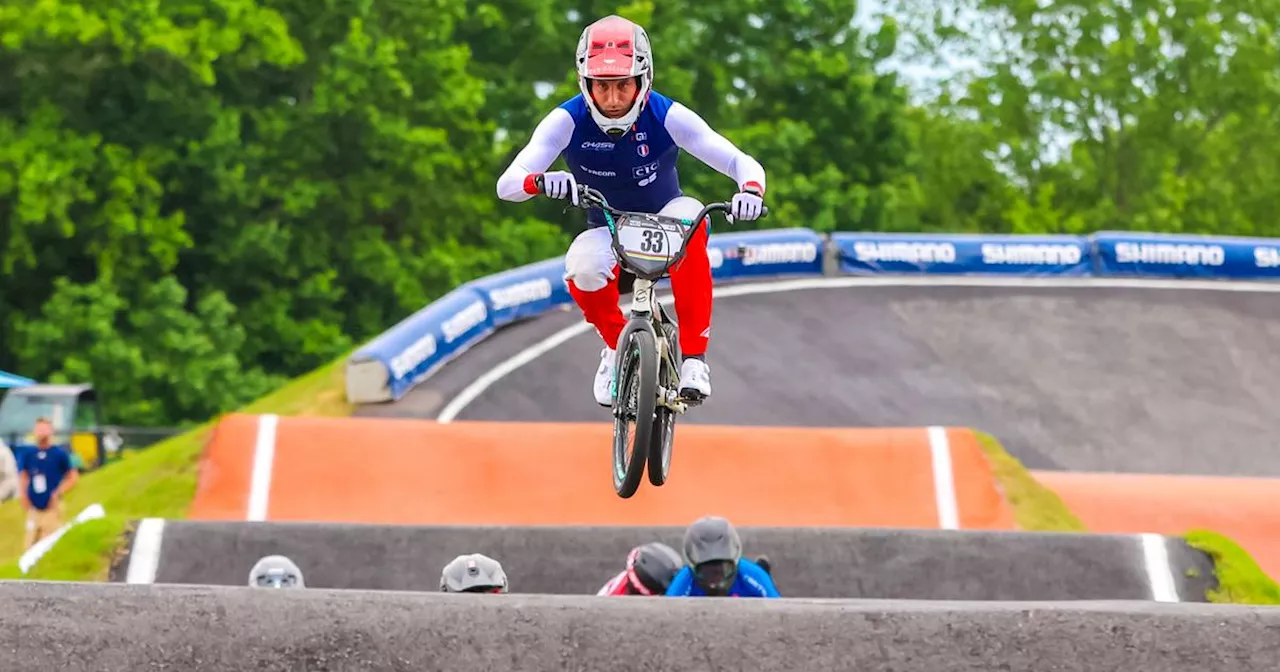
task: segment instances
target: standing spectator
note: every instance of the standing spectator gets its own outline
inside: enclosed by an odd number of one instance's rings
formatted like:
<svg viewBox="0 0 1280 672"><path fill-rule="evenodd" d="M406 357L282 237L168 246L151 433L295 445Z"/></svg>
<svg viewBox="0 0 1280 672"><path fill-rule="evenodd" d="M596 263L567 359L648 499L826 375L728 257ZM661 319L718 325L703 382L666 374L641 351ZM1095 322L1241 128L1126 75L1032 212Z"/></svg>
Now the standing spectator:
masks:
<svg viewBox="0 0 1280 672"><path fill-rule="evenodd" d="M61 526L63 515L63 496L78 481L78 473L66 448L52 444L53 428L49 419L42 417L36 420L33 431L36 444L19 451L19 465L23 504L27 512L25 548L29 548L42 538L52 533Z"/></svg>

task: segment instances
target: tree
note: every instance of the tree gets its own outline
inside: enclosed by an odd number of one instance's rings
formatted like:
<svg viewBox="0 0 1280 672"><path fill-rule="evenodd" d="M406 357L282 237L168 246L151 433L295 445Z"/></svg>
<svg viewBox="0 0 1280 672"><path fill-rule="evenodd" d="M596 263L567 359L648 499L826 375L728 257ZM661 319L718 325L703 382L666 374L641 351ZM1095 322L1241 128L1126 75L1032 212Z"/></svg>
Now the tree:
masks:
<svg viewBox="0 0 1280 672"><path fill-rule="evenodd" d="M1001 162L1020 184L1028 201L1059 212L1050 229L1079 232L1110 228L1266 235L1280 231L1266 204L1274 201L1280 106L1275 18L1280 15L1280 2L1177 0L1089 3L1072 0L1049 4L1020 0L951 0L901 5L925 54L957 53L978 59L983 66L967 80L966 95L956 98L951 108L992 122L1004 149Z"/></svg>

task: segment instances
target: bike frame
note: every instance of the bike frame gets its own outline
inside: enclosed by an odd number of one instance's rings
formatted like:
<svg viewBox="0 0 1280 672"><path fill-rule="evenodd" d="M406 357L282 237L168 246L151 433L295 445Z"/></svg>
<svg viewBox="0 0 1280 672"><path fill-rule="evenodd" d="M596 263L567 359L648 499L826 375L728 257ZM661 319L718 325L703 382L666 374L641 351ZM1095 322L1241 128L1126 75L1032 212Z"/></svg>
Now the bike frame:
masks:
<svg viewBox="0 0 1280 672"><path fill-rule="evenodd" d="M619 372L612 381L614 427L613 450L613 479L616 492L622 498L630 498L639 486L641 475L647 471L651 486L663 486L669 473L676 417L701 400L682 399L677 388L682 361L678 336L679 325L656 299L655 284L684 258L691 238L705 222L710 232L710 213L717 210L729 213L732 204L725 202L708 204L691 220L656 214L624 211L611 207L602 193L586 185L579 185L575 206L586 209L597 207L602 210L611 235L611 245L618 265L635 275L628 320L620 333L615 363ZM633 225L644 239L629 255L620 241L618 219ZM627 448L631 385L625 391L618 389L623 378L634 383L641 394L636 400L634 437ZM661 256L664 245L670 253L681 226L685 227L677 253L665 259ZM538 192L545 188L542 174L532 180Z"/></svg>
<svg viewBox="0 0 1280 672"><path fill-rule="evenodd" d="M611 234L611 243L620 266L635 275L628 321L619 337L618 343L626 343L632 333L638 330L648 331L657 345L659 361L672 370L679 371L681 364L677 343L673 349L665 334L659 334L664 323L675 323L656 297L655 285L674 266L682 261L687 251L688 242L704 223L710 228L710 213L716 211L728 212L732 205L726 202L706 204L695 219L687 220L673 217L623 211L610 207L601 192L583 184L579 189L579 203L602 208ZM659 271L646 272L630 264L619 239L615 219L632 216L653 217L680 221L686 228L678 253L668 260ZM678 390L668 388L659 381L657 404L682 414L688 409L688 404L680 400ZM615 407L615 415L623 411L619 407Z"/></svg>

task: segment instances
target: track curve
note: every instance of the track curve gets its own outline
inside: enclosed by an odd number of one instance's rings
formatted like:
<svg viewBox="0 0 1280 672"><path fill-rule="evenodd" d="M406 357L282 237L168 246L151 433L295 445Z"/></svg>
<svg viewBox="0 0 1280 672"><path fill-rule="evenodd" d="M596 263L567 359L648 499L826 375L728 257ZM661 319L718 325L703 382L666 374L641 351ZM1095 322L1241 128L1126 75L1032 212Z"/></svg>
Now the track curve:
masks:
<svg viewBox="0 0 1280 672"><path fill-rule="evenodd" d="M712 344L713 398L681 422L780 426L972 426L999 436L1008 449L1032 469L1216 475L1280 475L1280 452L1272 423L1275 382L1280 380L1280 286L1245 287L1223 283L1063 280L944 279L928 281L840 278L718 288ZM593 330L582 329L506 374L474 398L456 415L458 420L607 421L607 413L592 402L589 387L601 344ZM508 327L451 364L396 404L360 408L359 415L433 417L477 379L522 351L582 321L572 310Z"/></svg>

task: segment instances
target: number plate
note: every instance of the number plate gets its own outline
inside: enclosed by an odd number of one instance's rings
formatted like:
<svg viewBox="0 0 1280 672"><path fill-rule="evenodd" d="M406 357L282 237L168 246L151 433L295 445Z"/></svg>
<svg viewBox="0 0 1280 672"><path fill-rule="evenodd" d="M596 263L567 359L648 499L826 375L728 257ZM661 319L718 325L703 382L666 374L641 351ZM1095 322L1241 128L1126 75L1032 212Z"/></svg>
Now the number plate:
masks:
<svg viewBox="0 0 1280 672"><path fill-rule="evenodd" d="M674 257L679 253L684 241L684 232L677 227L644 220L633 220L618 230L618 238L623 251L630 257L643 260L664 262Z"/></svg>

